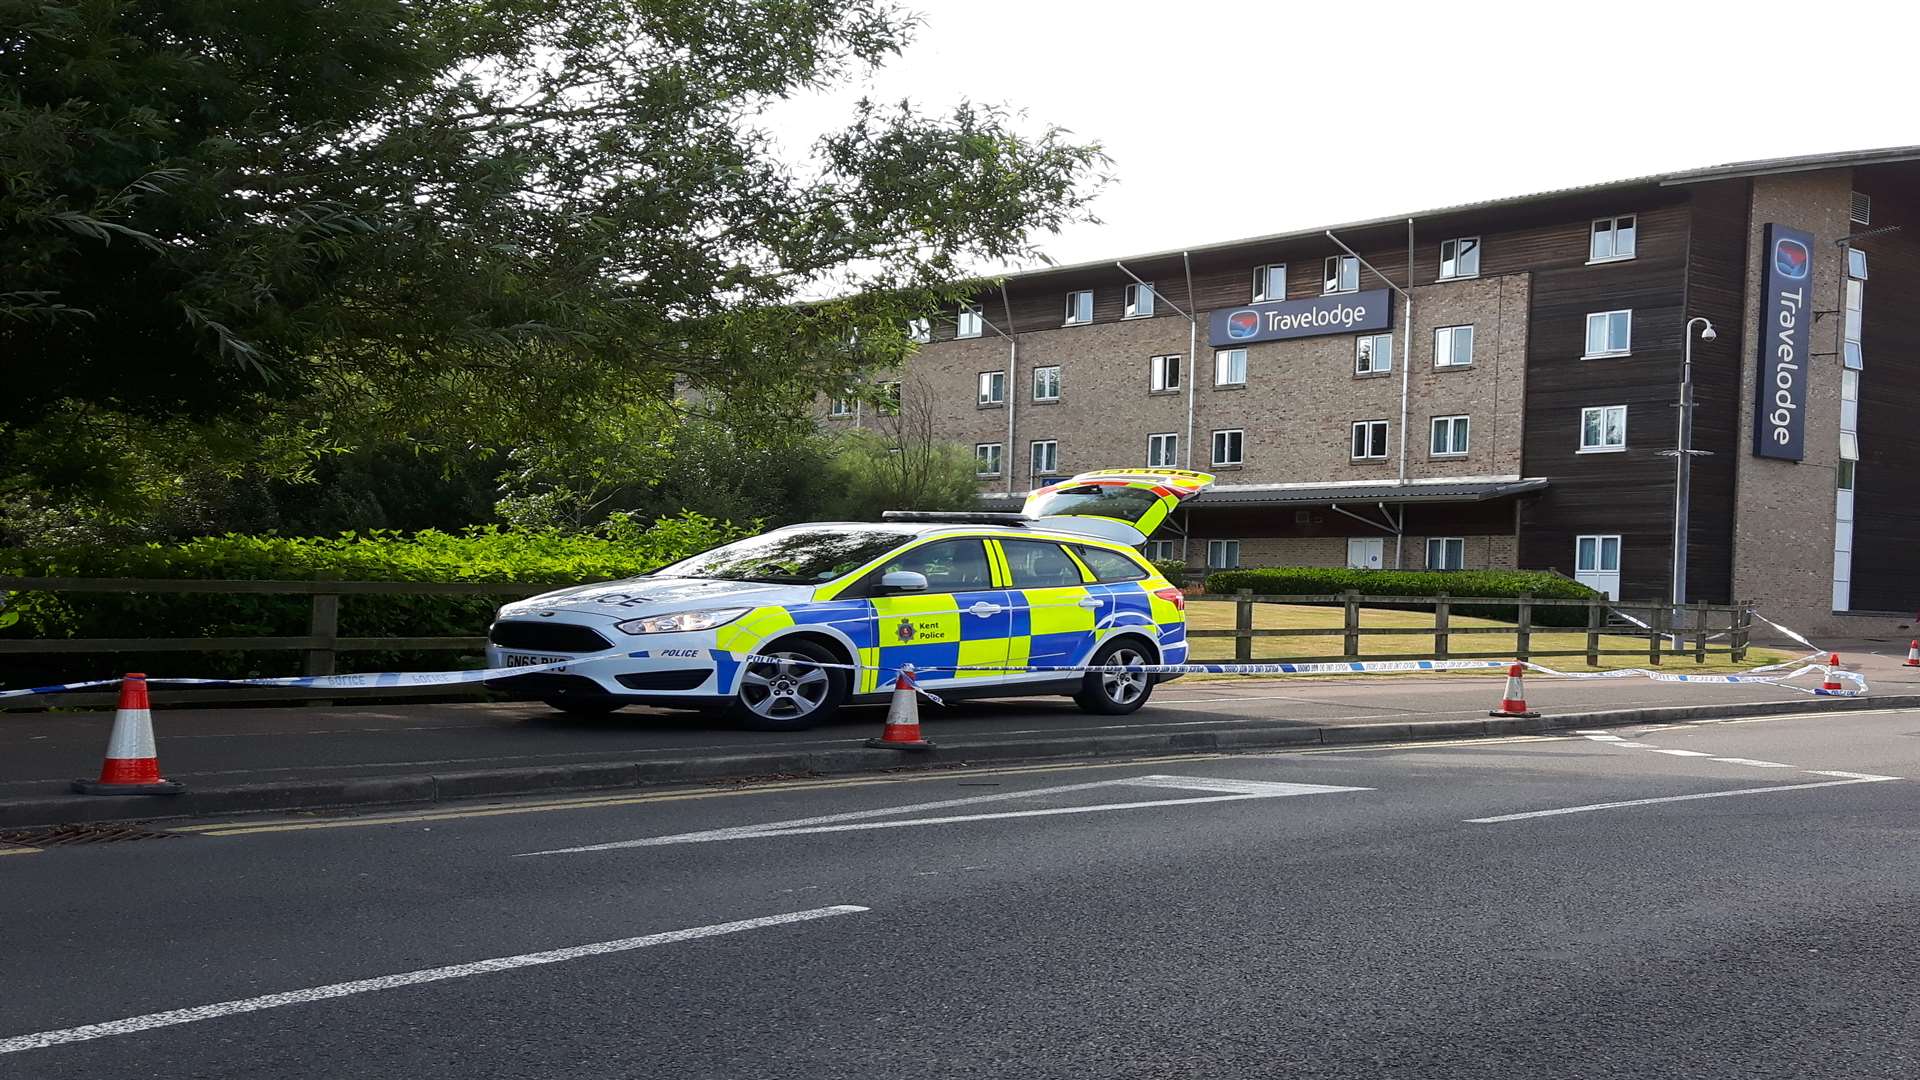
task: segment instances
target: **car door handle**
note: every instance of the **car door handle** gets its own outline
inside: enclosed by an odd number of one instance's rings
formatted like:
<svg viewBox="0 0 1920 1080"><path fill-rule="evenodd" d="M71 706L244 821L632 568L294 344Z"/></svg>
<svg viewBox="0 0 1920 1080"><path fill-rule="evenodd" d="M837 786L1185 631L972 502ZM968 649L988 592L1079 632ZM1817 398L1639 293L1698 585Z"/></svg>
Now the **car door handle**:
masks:
<svg viewBox="0 0 1920 1080"><path fill-rule="evenodd" d="M984 601L977 601L967 609L968 613L978 617L987 617L1001 613L1005 609L1000 605Z"/></svg>
<svg viewBox="0 0 1920 1080"><path fill-rule="evenodd" d="M1091 597L1086 597L1077 601L1078 606L1091 609L1098 609L1103 604L1099 599Z"/></svg>

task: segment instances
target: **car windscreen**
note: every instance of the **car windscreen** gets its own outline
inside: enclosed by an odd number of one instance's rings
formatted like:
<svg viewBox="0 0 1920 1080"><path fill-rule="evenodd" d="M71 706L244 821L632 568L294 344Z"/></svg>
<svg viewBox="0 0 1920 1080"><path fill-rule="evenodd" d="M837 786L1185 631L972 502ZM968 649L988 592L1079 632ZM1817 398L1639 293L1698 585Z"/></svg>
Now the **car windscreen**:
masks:
<svg viewBox="0 0 1920 1080"><path fill-rule="evenodd" d="M1111 518L1129 522L1138 522L1161 502L1161 496L1146 488L1113 484L1085 484L1064 488L1030 502L1024 512L1030 518L1057 516L1091 516Z"/></svg>
<svg viewBox="0 0 1920 1080"><path fill-rule="evenodd" d="M796 528L777 531L728 544L656 570L657 577L698 578L790 584L815 584L836 579L882 556L913 539L912 532L875 528Z"/></svg>

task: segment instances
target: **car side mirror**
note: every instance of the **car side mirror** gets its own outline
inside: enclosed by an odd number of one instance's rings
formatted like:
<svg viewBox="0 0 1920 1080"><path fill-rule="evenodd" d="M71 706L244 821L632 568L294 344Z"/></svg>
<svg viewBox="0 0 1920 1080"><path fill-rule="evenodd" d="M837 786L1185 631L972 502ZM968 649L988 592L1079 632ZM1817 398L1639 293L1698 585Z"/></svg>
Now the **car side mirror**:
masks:
<svg viewBox="0 0 1920 1080"><path fill-rule="evenodd" d="M890 571L881 576L879 591L885 593L912 592L922 592L928 588L928 580L924 574L912 571Z"/></svg>

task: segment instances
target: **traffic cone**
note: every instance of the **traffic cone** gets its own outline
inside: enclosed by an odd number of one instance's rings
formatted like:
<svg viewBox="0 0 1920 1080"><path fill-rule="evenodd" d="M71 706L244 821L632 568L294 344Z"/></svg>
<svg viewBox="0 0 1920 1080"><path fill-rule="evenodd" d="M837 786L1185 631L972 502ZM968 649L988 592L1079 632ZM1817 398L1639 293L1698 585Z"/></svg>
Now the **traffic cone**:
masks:
<svg viewBox="0 0 1920 1080"><path fill-rule="evenodd" d="M1529 710L1524 698L1523 677L1524 666L1516 662L1509 667L1505 692L1498 708L1489 712L1490 717L1513 718L1538 718L1541 714L1536 711Z"/></svg>
<svg viewBox="0 0 1920 1080"><path fill-rule="evenodd" d="M183 785L162 778L158 768L145 674L131 673L123 677L114 723L98 781L79 779L72 782L72 790L80 794L103 795L166 795L182 793Z"/></svg>
<svg viewBox="0 0 1920 1080"><path fill-rule="evenodd" d="M1823 683L1820 688L1822 692L1844 692L1844 688L1833 672L1841 666L1841 660L1837 653L1831 653L1829 659Z"/></svg>
<svg viewBox="0 0 1920 1080"><path fill-rule="evenodd" d="M1909 651L1904 666L1909 667L1920 667L1920 639L1910 641Z"/></svg>
<svg viewBox="0 0 1920 1080"><path fill-rule="evenodd" d="M921 736L913 666L907 663L900 670L890 702L882 737L865 740L865 745L871 748L903 750L930 750L935 745Z"/></svg>

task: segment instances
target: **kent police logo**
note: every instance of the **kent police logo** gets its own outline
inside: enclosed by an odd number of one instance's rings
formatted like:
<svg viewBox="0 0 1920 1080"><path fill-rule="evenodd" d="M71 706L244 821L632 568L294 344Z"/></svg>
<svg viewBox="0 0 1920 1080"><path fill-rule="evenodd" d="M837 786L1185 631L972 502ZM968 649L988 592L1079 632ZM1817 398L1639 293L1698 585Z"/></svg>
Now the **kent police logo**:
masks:
<svg viewBox="0 0 1920 1080"><path fill-rule="evenodd" d="M1252 338L1258 334L1260 326L1260 316L1258 312L1250 310L1243 310L1229 314L1227 321L1227 330L1229 339L1242 340Z"/></svg>
<svg viewBox="0 0 1920 1080"><path fill-rule="evenodd" d="M912 641L917 633L913 624L909 619L903 618L899 623L895 632L898 640L903 643L908 643Z"/></svg>
<svg viewBox="0 0 1920 1080"><path fill-rule="evenodd" d="M1810 253L1805 245L1796 240L1782 238L1776 240L1774 255L1775 271L1783 277L1793 279L1803 279L1807 277L1810 269Z"/></svg>

